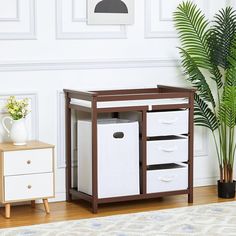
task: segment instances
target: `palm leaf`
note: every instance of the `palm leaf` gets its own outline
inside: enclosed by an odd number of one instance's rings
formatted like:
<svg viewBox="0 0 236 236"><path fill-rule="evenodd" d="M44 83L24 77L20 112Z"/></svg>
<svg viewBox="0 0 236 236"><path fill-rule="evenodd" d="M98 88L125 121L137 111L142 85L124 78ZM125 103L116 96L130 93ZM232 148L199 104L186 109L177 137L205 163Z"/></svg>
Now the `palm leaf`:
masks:
<svg viewBox="0 0 236 236"><path fill-rule="evenodd" d="M225 85L228 86L236 86L236 66L234 67L229 67L231 68L227 69L226 74Z"/></svg>
<svg viewBox="0 0 236 236"><path fill-rule="evenodd" d="M195 94L194 101L194 114L195 116L194 121L197 126L203 126L208 128L212 131L216 130L219 126L219 124L218 120L216 116L209 107L206 102L205 102L201 99L199 95Z"/></svg>
<svg viewBox="0 0 236 236"><path fill-rule="evenodd" d="M197 88L198 93L199 91L199 96L206 101L211 103L214 108L216 106L215 101L209 86L204 76L198 67L194 60L188 53L188 52L183 49L180 48L180 52L182 59L182 65L185 70L187 77L188 75L187 80L191 82L194 87Z"/></svg>
<svg viewBox="0 0 236 236"><path fill-rule="evenodd" d="M197 5L193 4L194 3L187 1L189 2L184 2L178 6L177 10L174 14L174 19L176 28L179 34L180 39L183 47L194 60L198 67L208 69L212 75L211 77L217 84L218 88L221 88L223 84L221 80L222 76L218 68L211 60L211 54L209 44L209 39L211 36L211 30L208 30L209 24L205 17L202 13L200 9L197 9Z"/></svg>
<svg viewBox="0 0 236 236"><path fill-rule="evenodd" d="M236 86L225 86L224 89L224 91L221 103L219 112L219 116L222 122L226 124L229 128L234 128L236 124Z"/></svg>
<svg viewBox="0 0 236 236"><path fill-rule="evenodd" d="M232 7L227 7L224 9L220 10L218 14L215 15L214 25L213 25L210 38L209 39L209 43L211 50L211 58L213 62L217 65L222 67L225 69L229 68L228 58L232 44L235 35L236 29L236 11L233 10Z"/></svg>
<svg viewBox="0 0 236 236"><path fill-rule="evenodd" d="M231 46L228 57L228 63L229 65L226 71L225 81L225 85L228 86L236 86L236 35L235 33L234 39Z"/></svg>

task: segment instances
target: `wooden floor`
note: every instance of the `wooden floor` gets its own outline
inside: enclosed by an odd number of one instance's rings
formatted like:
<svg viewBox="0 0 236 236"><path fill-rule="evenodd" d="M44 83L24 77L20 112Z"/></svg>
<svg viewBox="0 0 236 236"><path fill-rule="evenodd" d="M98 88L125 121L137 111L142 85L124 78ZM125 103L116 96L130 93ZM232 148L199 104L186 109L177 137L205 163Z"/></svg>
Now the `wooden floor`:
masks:
<svg viewBox="0 0 236 236"><path fill-rule="evenodd" d="M194 204L187 204L187 196L183 195L162 198L149 200L135 201L123 203L116 203L101 205L99 208L99 213L94 215L90 211L89 204L83 201L75 201L71 203L62 202L54 203L50 204L51 211L51 215L46 215L42 204L37 204L35 209L31 209L30 205L24 206L18 206L12 207L11 219L4 219L4 210L2 207L0 210L0 228L1 228L30 225L60 221L89 218L118 214L131 213L156 210L161 209L165 209L181 207L192 205L197 205L213 203L226 201L227 200L219 199L218 200L215 186L209 187L194 188ZM232 199L227 201L235 200L236 199Z"/></svg>

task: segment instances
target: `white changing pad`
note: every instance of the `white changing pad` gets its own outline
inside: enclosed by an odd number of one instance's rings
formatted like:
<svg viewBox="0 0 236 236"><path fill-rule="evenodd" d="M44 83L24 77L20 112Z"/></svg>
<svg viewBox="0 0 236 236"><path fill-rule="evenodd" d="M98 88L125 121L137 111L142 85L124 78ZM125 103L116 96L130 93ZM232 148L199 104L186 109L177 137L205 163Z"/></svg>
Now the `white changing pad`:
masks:
<svg viewBox="0 0 236 236"><path fill-rule="evenodd" d="M188 98L175 98L171 99L155 99L135 100L117 101L97 102L97 108L103 108L122 107L141 106L148 106L150 111L151 109L152 111L152 106L157 105L185 104L188 104ZM75 105L79 105L84 107L91 108L92 104L90 101L88 101L77 99L71 99L71 104Z"/></svg>

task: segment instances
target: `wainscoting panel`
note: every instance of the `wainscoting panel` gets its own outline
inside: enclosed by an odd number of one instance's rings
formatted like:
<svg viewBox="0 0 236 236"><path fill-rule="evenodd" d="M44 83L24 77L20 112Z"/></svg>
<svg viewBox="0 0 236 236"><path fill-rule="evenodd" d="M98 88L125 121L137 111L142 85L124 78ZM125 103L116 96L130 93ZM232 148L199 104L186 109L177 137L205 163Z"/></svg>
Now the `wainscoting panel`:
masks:
<svg viewBox="0 0 236 236"><path fill-rule="evenodd" d="M57 167L60 168L64 168L66 167L65 150L65 99L64 92L59 92L58 90L57 95L57 101L58 113L57 134ZM72 166L76 166L77 164L77 146L76 142L77 132L77 118L75 113L72 113L72 123L73 127L72 132L72 136L74 137L72 141L72 151L73 149L72 156L73 154L72 159L73 161Z"/></svg>
<svg viewBox="0 0 236 236"><path fill-rule="evenodd" d="M176 9L178 5L183 1L181 0L146 0L145 3L145 38L176 38L177 34L174 28L173 20L173 13ZM209 6L208 1L204 0L193 0L192 2L196 3L204 12L207 15L209 15Z"/></svg>
<svg viewBox="0 0 236 236"><path fill-rule="evenodd" d="M57 167L60 168L65 168L66 164L65 163L65 97L63 92L57 92L57 110L58 116L57 114L58 119L57 128Z"/></svg>
<svg viewBox="0 0 236 236"><path fill-rule="evenodd" d="M195 156L199 157L200 156L207 156L208 154L208 149L209 143L208 141L209 137L208 130L206 128L200 127L196 127L195 125L194 129L195 135L194 144Z"/></svg>
<svg viewBox="0 0 236 236"><path fill-rule="evenodd" d="M19 0L8 0L6 5L6 0L0 0L0 22L3 21L3 22L12 21L19 21L19 10L20 12L19 5Z"/></svg>
<svg viewBox="0 0 236 236"><path fill-rule="evenodd" d="M12 39L16 40L21 39L36 39L36 19L35 0L0 0L0 39Z"/></svg>
<svg viewBox="0 0 236 236"><path fill-rule="evenodd" d="M83 90L103 89L142 88L152 87L161 84L173 86L187 86L180 67L178 48L179 44L172 20L172 13L181 0L135 0L135 24L127 26L112 25L87 25L87 17L86 0L0 0L0 40L2 39L0 46L1 55L0 70L2 81L0 89L0 118L6 114L3 108L7 97L14 94L19 98L30 97L31 111L27 121L27 125L30 135L30 139L38 139L55 145L56 163L56 200L65 200L65 134L64 99L63 88ZM215 159L214 148L211 142L211 137L205 129L195 128L195 146L194 175L195 185L205 185L214 183L218 170L214 166L218 164ZM213 0L193 0L206 14L211 16L223 6L226 0L217 1ZM72 146L74 170L76 168L77 147L76 142L76 124L77 116L73 112L73 135L75 141ZM9 140L0 123L0 142ZM227 0L236 7L236 0Z"/></svg>
<svg viewBox="0 0 236 236"><path fill-rule="evenodd" d="M86 5L86 0L56 0L56 10L57 18L56 23L57 39L103 39L122 38L126 38L126 26L106 26L98 25L94 26L90 25L87 25L87 20L86 16L87 12Z"/></svg>

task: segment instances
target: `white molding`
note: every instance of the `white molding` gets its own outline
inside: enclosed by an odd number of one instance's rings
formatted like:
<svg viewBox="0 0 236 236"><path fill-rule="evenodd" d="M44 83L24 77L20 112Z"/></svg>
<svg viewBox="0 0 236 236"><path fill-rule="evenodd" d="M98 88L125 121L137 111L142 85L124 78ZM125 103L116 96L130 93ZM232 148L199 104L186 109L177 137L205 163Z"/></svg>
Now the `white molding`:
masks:
<svg viewBox="0 0 236 236"><path fill-rule="evenodd" d="M64 168L66 167L65 162L65 97L63 92L59 92L58 90L57 95L57 118L58 116L57 123L57 167L60 168Z"/></svg>
<svg viewBox="0 0 236 236"><path fill-rule="evenodd" d="M151 10L150 12L151 6L151 0L145 0L144 15L144 37L147 38L152 38L151 22L152 19L151 14Z"/></svg>
<svg viewBox="0 0 236 236"><path fill-rule="evenodd" d="M39 138L39 131L38 112L38 95L37 93L29 92L20 92L22 93L16 92L8 92L6 93L1 93L0 98L0 104L5 104L6 102L7 97L11 96L15 96L19 99L29 98L31 103L30 102L31 108L31 130L29 131L31 134L31 139L34 140L38 140ZM7 114L6 111L2 110L4 111L0 111L0 114ZM0 108L1 110L2 108L2 107Z"/></svg>
<svg viewBox="0 0 236 236"><path fill-rule="evenodd" d="M201 127L201 132L202 130L201 134L202 148L198 150L195 150L194 156L196 157L207 156L208 156L208 151L209 143L208 139L209 140L207 128Z"/></svg>
<svg viewBox="0 0 236 236"><path fill-rule="evenodd" d="M4 33L0 33L0 40L31 40L36 39L36 7L35 0L31 0L29 1L30 7L29 5L30 10L29 15L29 31L27 32L20 32Z"/></svg>
<svg viewBox="0 0 236 236"><path fill-rule="evenodd" d="M37 39L36 36L37 38L36 31L37 31L36 26L37 25L36 21L37 15L36 3L35 1L37 0L31 0L30 5L30 10L31 8L30 13L30 26L29 37L32 39Z"/></svg>
<svg viewBox="0 0 236 236"><path fill-rule="evenodd" d="M87 22L87 18L80 17L80 18L75 17L75 0L71 0L72 2L72 22Z"/></svg>
<svg viewBox="0 0 236 236"><path fill-rule="evenodd" d="M158 6L159 10L159 21L162 22L172 22L172 18L167 18L163 17L162 8L163 0L159 0L159 8ZM208 4L208 1L204 1L204 4ZM196 0L192 0L193 3L196 3ZM208 9L206 6L205 9Z"/></svg>
<svg viewBox="0 0 236 236"><path fill-rule="evenodd" d="M159 21L165 21L163 22L168 21L172 21L172 18L167 18L163 17L162 12L162 8L163 0L159 0Z"/></svg>
<svg viewBox="0 0 236 236"><path fill-rule="evenodd" d="M56 0L56 39L103 39L123 39L127 38L126 31L126 26L121 25L120 28L120 30L116 32L108 32L110 31L104 32L65 32L63 28L62 19L63 21L63 16L62 9L63 11L62 4L62 0ZM84 18L83 20L79 20L79 22L84 22ZM73 9L72 11L72 17L73 15ZM73 18L72 21L73 23Z"/></svg>
<svg viewBox="0 0 236 236"><path fill-rule="evenodd" d="M176 32L160 31L153 31L151 26L152 24L152 16L151 12L152 6L151 1L153 0L145 0L145 23L144 21L145 32L144 34L145 38L176 38L177 36ZM160 2L159 3L160 5Z"/></svg>
<svg viewBox="0 0 236 236"><path fill-rule="evenodd" d="M236 7L236 5L235 1L231 0L226 0L226 6L229 6Z"/></svg>
<svg viewBox="0 0 236 236"><path fill-rule="evenodd" d="M57 124L57 167L58 169L67 167L66 166L65 147L65 97L63 92L59 91L57 93L57 115L58 119ZM77 151L76 144L74 144L73 150L72 167L76 167L77 165ZM77 135L73 133L73 131L72 130L72 135ZM76 116L75 118L74 116L75 120L74 122L76 122ZM74 124L72 120L72 125ZM72 145L73 147L73 142Z"/></svg>
<svg viewBox="0 0 236 236"><path fill-rule="evenodd" d="M143 58L142 58L124 58L119 59L95 60L89 60L67 61L63 60L63 61L54 60L48 61L43 60L41 61L16 61L0 62L0 71L30 71L53 70L76 70L99 69L112 69L135 68L144 68L167 67L173 67L180 66L180 61L176 59Z"/></svg>
<svg viewBox="0 0 236 236"><path fill-rule="evenodd" d="M33 99L31 97L31 105L32 109L31 112L33 117L32 121L33 133L32 133L35 140L39 140L39 115L38 98L38 94L36 93L31 94L34 96Z"/></svg>
<svg viewBox="0 0 236 236"><path fill-rule="evenodd" d="M5 17L0 18L0 22L7 22L11 21L18 22L20 21L20 15L19 4L19 0L16 0L16 17L9 18Z"/></svg>
<svg viewBox="0 0 236 236"><path fill-rule="evenodd" d="M176 31L162 31L152 30L152 16L151 12L152 6L151 0L145 0L145 20L144 24L145 30L144 36L146 39L157 38L177 38L178 36ZM172 20L170 19L162 19L161 14L161 5L160 5L162 0L157 0L159 1L159 22L172 22ZM209 8L208 1L206 1L204 0L204 12L209 12ZM195 2L195 0L191 0L194 2ZM157 18L158 20L158 17L156 17Z"/></svg>

